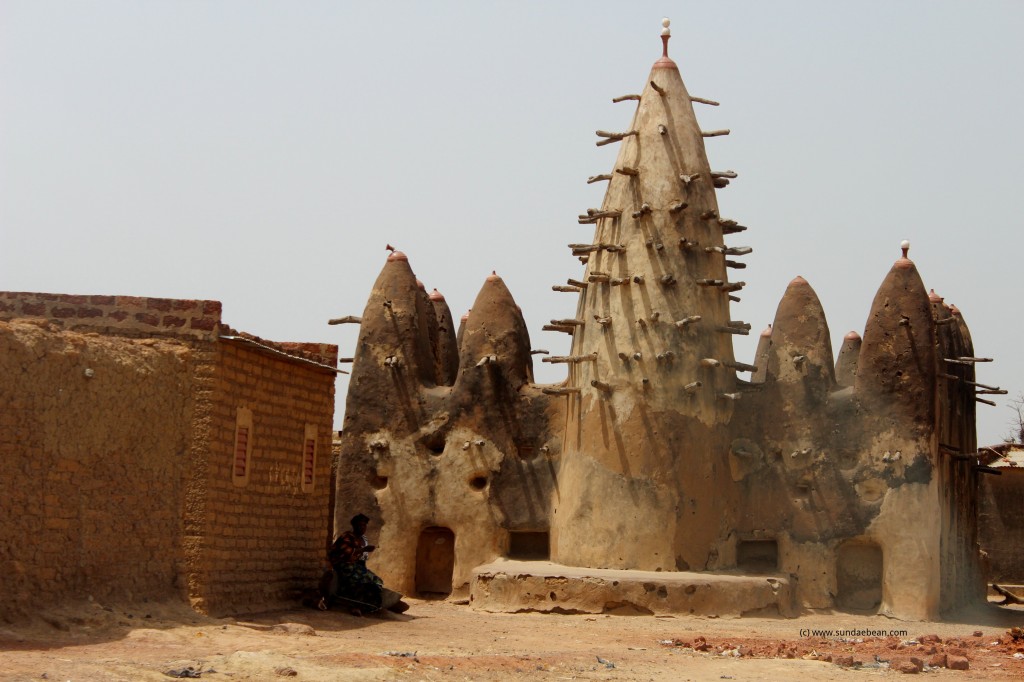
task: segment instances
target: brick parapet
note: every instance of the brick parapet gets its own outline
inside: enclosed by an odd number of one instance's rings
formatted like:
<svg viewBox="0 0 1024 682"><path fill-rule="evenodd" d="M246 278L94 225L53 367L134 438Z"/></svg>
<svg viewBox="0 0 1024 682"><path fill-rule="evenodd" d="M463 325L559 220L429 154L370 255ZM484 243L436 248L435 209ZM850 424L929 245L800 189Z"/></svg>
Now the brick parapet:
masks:
<svg viewBox="0 0 1024 682"><path fill-rule="evenodd" d="M222 304L218 301L105 295L80 295L26 292L0 292L0 320L7 321L20 318L45 319L67 331L94 332L132 337L157 336L198 339L212 341L221 333Z"/></svg>

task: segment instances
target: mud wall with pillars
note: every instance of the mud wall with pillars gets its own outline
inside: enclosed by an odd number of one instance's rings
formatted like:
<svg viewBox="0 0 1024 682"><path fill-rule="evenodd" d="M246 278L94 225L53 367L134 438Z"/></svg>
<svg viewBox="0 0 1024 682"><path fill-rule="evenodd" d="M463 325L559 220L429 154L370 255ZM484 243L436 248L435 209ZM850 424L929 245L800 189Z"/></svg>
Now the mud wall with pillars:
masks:
<svg viewBox="0 0 1024 682"><path fill-rule="evenodd" d="M165 599L184 592L178 577L182 564L182 504L196 403L192 389L198 358L191 346L174 340L138 340L100 337L65 331L44 321L0 322L0 572L4 580L0 613L15 615L47 604L92 596L99 600Z"/></svg>
<svg viewBox="0 0 1024 682"><path fill-rule="evenodd" d="M285 604L316 584L325 562L330 512L334 372L279 358L238 342L220 341L212 366L207 453L203 462L197 462L186 519L188 530L190 596L195 609L211 613L259 611ZM238 408L251 412L251 427L247 435L250 450L247 474L242 482L234 475ZM311 483L303 481L306 424L313 425L317 445Z"/></svg>

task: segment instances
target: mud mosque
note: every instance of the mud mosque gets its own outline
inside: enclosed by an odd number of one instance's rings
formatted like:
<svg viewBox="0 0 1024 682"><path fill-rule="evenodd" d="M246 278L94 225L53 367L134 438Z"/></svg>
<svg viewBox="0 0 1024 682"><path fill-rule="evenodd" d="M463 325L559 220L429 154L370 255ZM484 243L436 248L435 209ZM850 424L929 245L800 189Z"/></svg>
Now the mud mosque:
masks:
<svg viewBox="0 0 1024 682"><path fill-rule="evenodd" d="M689 95L668 49L670 30L665 19L661 53L638 93L614 98L636 111L621 132L598 131L599 144L619 144L615 166L587 181L608 184L603 203L578 217L595 231L591 242L569 244L583 271L552 289L577 297L576 307L544 328L571 336L569 355L554 357L533 348L522 313L499 275L491 274L457 328L443 296L419 283L406 254L391 250L361 316L330 321L360 324L341 438L331 433L338 348L327 344L274 342L232 329L222 320L219 302L0 291L0 565L4 578L0 617L64 598L185 599L203 613L237 613L285 606L317 582L328 545L358 512L373 518L371 566L391 587L413 595L455 595L491 611L800 615L803 610L834 608L930 620L985 596L979 543L979 478L989 470L978 459L974 408L993 388L975 382L975 353L963 315L926 288L906 244L878 288L862 335L850 331L835 359L824 309L807 280L792 279L750 365L735 358L732 339L752 329L729 313L750 248L737 241L747 228L720 210L715 193L736 174L711 167L703 140L729 132L702 130L693 109L716 102ZM537 385L532 362L537 359L566 367L564 382Z"/></svg>
<svg viewBox="0 0 1024 682"><path fill-rule="evenodd" d="M632 120L622 132L598 131L601 142L621 145L613 168L587 181L608 183L603 203L578 217L595 228L592 242L568 245L584 266L582 274L552 288L578 296L575 312L544 327L571 335L570 355L540 359L567 366L567 380L551 386L533 383L531 343L522 314L499 275L489 276L457 331L442 294L425 292L403 252L390 254L361 316L341 442L334 526L362 510L381 522L375 568L385 580L408 592L464 593L480 608L503 610L741 613L839 607L917 619L934 618L983 595L977 532L976 395L971 337L962 315L926 289L906 243L875 296L863 334L848 333L835 360L824 311L810 283L796 276L780 301L773 324L760 335L754 365L735 360L732 339L752 327L730 316L730 303L745 284L732 276L751 249L731 242L747 228L720 211L715 192L736 174L712 169L703 140L729 131L702 131L693 108L716 103L689 95L668 49L670 31L666 20L661 54L639 92L612 100L636 103Z"/></svg>

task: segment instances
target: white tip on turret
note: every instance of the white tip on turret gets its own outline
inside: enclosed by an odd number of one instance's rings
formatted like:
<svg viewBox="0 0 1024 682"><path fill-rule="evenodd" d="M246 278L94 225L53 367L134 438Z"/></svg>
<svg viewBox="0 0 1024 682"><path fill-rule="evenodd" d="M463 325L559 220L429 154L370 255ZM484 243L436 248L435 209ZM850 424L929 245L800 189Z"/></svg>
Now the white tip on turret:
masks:
<svg viewBox="0 0 1024 682"><path fill-rule="evenodd" d="M663 18L661 22L663 27L661 34L663 36L670 36L671 34L670 23L670 19L666 17L667 18Z"/></svg>

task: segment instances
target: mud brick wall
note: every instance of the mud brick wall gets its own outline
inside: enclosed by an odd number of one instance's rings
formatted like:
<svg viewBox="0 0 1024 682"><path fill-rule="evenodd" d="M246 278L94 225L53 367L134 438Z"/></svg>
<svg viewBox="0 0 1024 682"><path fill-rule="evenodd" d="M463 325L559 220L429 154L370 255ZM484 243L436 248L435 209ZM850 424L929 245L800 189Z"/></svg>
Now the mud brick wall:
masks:
<svg viewBox="0 0 1024 682"><path fill-rule="evenodd" d="M981 477L981 508L979 516L980 543L982 550L988 554L989 573L988 582L1024 585L1024 471L1005 467L1000 469L1002 476L986 475Z"/></svg>
<svg viewBox="0 0 1024 682"><path fill-rule="evenodd" d="M192 555L189 580L194 608L213 614L263 611L294 599L304 590L315 588L325 561L331 487L331 445L335 373L281 358L240 343L222 340L218 345L209 431L209 449L201 481L194 482L186 522L191 530L185 539ZM236 416L239 406L252 411L252 447L248 483L235 485L233 475ZM308 422L317 426L317 454L312 491L304 492L300 483L305 426Z"/></svg>
<svg viewBox="0 0 1024 682"><path fill-rule="evenodd" d="M205 300L184 300L127 296L54 294L50 293L0 292L0 321L21 318L44 318L66 330L87 331L138 337L166 336L213 340L218 335L221 319L221 302Z"/></svg>
<svg viewBox="0 0 1024 682"><path fill-rule="evenodd" d="M63 331L51 323L40 321L0 322L0 588L0 615L23 615L31 607L92 596L99 600L160 599L181 594L177 580L181 562L181 498L194 409L192 386L195 358L189 346L176 340L139 340Z"/></svg>

